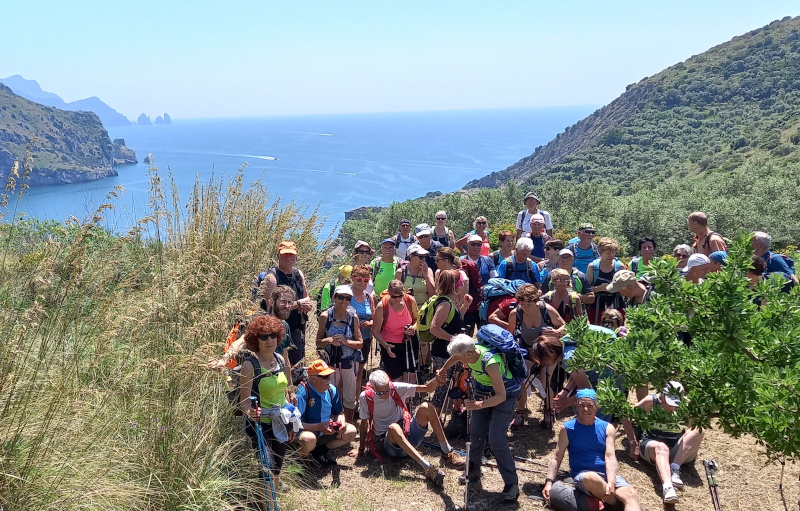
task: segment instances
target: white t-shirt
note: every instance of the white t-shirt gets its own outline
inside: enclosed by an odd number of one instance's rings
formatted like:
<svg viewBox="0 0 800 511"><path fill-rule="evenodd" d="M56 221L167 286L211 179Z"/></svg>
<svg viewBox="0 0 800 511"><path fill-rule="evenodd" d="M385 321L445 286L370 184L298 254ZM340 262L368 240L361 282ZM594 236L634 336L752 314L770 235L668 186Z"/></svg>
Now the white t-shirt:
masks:
<svg viewBox="0 0 800 511"><path fill-rule="evenodd" d="M392 423L396 423L402 419L402 409L398 406L388 392L383 396L378 396L376 392L373 395L374 408L373 426L375 435L381 435L385 434ZM416 390L416 385L407 383L397 382L392 382L400 398L405 402L415 394ZM359 415L360 419L365 420L370 418L369 409L366 398L365 393L362 392L359 399ZM381 398L386 396L386 400Z"/></svg>
<svg viewBox="0 0 800 511"><path fill-rule="evenodd" d="M521 230L523 234L531 231L530 221L533 214L539 214L543 216L546 230L552 230L553 228L551 217L549 212L539 209L535 213L531 214L527 209L522 211L517 215L516 228Z"/></svg>

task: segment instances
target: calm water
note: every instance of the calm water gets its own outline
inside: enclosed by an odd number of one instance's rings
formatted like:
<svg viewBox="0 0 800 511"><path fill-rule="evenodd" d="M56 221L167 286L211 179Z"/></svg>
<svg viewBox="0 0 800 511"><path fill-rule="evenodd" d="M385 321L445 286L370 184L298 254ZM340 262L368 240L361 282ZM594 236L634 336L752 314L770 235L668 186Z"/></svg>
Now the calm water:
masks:
<svg viewBox="0 0 800 511"><path fill-rule="evenodd" d="M244 161L250 163L245 173L249 182L261 178L273 194L319 210L327 219L323 235L327 235L343 218L343 212L360 206L381 205L421 196L430 191L449 192L460 188L470 180L507 167L553 138L557 133L593 111L593 107L558 108L312 116L295 116L231 119L177 120L166 126L132 126L110 129L111 138L124 138L128 146L135 150L140 163L149 152L155 156L157 167L165 172L169 168L175 177L184 202L197 174L203 182L211 177L230 177ZM141 164L118 167L119 176L89 183L32 188L17 207L30 216L62 220L70 215L83 218L90 214L114 185L123 185L126 191L106 217L108 227L122 232L144 215L147 203L147 165Z"/></svg>

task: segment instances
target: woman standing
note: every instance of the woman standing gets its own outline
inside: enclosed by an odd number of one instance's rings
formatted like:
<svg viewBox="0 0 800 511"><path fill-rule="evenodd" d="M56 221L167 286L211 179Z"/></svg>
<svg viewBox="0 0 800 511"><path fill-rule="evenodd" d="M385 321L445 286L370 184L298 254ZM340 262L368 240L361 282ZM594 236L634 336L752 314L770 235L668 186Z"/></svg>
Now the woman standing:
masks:
<svg viewBox="0 0 800 511"><path fill-rule="evenodd" d="M551 281L555 289L548 292L543 295L543 300L548 304L554 307L565 323L569 323L573 319L584 315L583 305L579 294L572 290L572 279L568 271L560 268L551 271Z"/></svg>
<svg viewBox="0 0 800 511"><path fill-rule="evenodd" d="M504 502L516 502L519 497L518 479L514 459L508 444L507 430L517 396L521 393L521 387L517 381L513 379L500 354L496 354L486 359L490 349L468 336L462 334L456 336L447 347L450 357L443 366L437 377L440 383L447 382L445 374L459 362L468 366L471 370L474 377L474 396L465 402L466 409L472 412L470 439L469 465L466 477L462 476L460 481L477 481L481 476L481 462L487 438L504 484L501 497ZM511 334L496 325L488 325L481 328L477 335L479 341L487 336L495 336L513 338Z"/></svg>
<svg viewBox="0 0 800 511"><path fill-rule="evenodd" d="M319 319L316 346L327 351L330 366L335 368L334 383L342 398L346 422L353 423L354 412L358 395L357 390L355 369L353 364L361 361L361 349L363 345L361 330L358 326L359 318L350 305L353 294L351 286L337 286L334 291L334 304L320 315Z"/></svg>
<svg viewBox="0 0 800 511"><path fill-rule="evenodd" d="M598 240L597 244L600 257L588 265L586 274L588 281L592 284L595 295L595 302L587 307L588 321L594 325L599 325L603 313L606 309L613 308L623 310L625 304L621 296L617 293L608 293L606 290L616 272L628 268L616 258L618 244L613 238L603 237Z"/></svg>
<svg viewBox="0 0 800 511"><path fill-rule="evenodd" d="M363 378L364 368L368 361L371 352L372 342L371 327L372 329L372 319L376 305L376 300L374 295L368 290L368 286L371 281L371 272L368 266L363 265L355 267L351 273L353 295L350 304L357 314L363 342L361 360L358 364L357 375L356 379L357 387L360 387Z"/></svg>
<svg viewBox="0 0 800 511"><path fill-rule="evenodd" d="M563 334L565 327L564 321L553 307L540 300L541 294L538 288L531 284L524 284L518 290L516 296L518 305L515 311L510 315L508 331L522 341L519 345L530 353L525 362L530 371L534 364L530 354L531 350L546 328L552 336L559 336ZM519 427L523 425L526 412L527 393L522 393L519 397L516 408L512 427ZM543 386L546 381L547 366L539 368L539 379ZM545 412L542 424L543 428L552 426L552 416ZM549 390L546 395L542 397L548 402L551 396Z"/></svg>
<svg viewBox="0 0 800 511"><path fill-rule="evenodd" d="M485 216L477 216L473 224L474 229L456 241L456 245L466 254L466 244L469 237L475 234L479 235L483 241L483 245L481 249L480 255L489 256L491 249L489 241L489 232L487 228L488 222Z"/></svg>
<svg viewBox="0 0 800 511"><path fill-rule="evenodd" d="M403 284L404 289L408 290L408 294L414 297L418 307L421 307L435 291L434 275L433 271L429 268L426 262L426 256L430 253L418 244L409 247L407 252L408 256L408 263L397 269L395 273L395 279L400 280Z"/></svg>
<svg viewBox="0 0 800 511"><path fill-rule="evenodd" d="M372 334L381 348L381 361L385 371L392 380L410 383L416 383L416 366L413 362L419 349L419 341L416 335L418 312L414 298L405 293L403 284L398 280L392 280L387 288L388 294L384 295L376 306L372 330Z"/></svg>
<svg viewBox="0 0 800 511"><path fill-rule="evenodd" d="M370 271L370 277L372 277L371 273L371 269L369 265L372 260L374 255L374 251L370 245L364 241L360 240L355 243L351 260L351 264L354 268L358 266L366 266ZM368 294L373 292L373 282L371 278L366 288Z"/></svg>
<svg viewBox="0 0 800 511"><path fill-rule="evenodd" d="M456 247L453 231L446 227L447 215L445 211L438 211L435 215L435 226L431 234L432 240L437 241L443 245L443 247Z"/></svg>
<svg viewBox="0 0 800 511"><path fill-rule="evenodd" d="M438 282L439 275L444 271L452 270L457 272L457 280L455 284L455 289L457 297L456 303L460 306L463 302L466 294L469 288L469 280L465 271L461 269L462 265L461 261L456 255L454 250L449 248L443 248L438 251L436 257L437 268L436 277L436 281Z"/></svg>
<svg viewBox="0 0 800 511"><path fill-rule="evenodd" d="M270 417L260 417L260 409L270 409L274 405L284 406L287 402L288 381L284 369L285 361L276 351L279 342L284 339L286 332L282 321L274 316L258 315L251 320L244 336L245 345L254 354L243 362L241 371L240 408L248 418L245 429L254 449L258 449L256 427L261 428L270 456L271 463L270 468L276 489L280 487L280 474L286 450L288 444L278 441L274 434ZM267 510L266 495L260 494L260 508ZM251 403L250 396L255 397L260 408L254 408ZM294 430L289 428L289 442L294 440Z"/></svg>
<svg viewBox="0 0 800 511"><path fill-rule="evenodd" d="M490 256L496 268L499 266L500 262L510 257L513 253L516 241L514 233L508 230L503 230L499 232L499 243L500 245L498 250L491 252Z"/></svg>

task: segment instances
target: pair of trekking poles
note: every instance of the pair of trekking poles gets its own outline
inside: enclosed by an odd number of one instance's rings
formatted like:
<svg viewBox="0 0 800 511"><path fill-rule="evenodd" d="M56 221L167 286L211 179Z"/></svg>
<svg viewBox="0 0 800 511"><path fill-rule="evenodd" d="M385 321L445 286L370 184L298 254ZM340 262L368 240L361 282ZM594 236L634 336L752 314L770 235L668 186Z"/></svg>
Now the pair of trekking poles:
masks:
<svg viewBox="0 0 800 511"><path fill-rule="evenodd" d="M273 511L279 511L278 502L269 460L270 456L259 420L253 420L253 424L256 434L260 467L264 488L265 499L267 502L267 509ZM254 396L250 396L251 407L254 409L260 408L257 398ZM267 499L271 496L271 500Z"/></svg>

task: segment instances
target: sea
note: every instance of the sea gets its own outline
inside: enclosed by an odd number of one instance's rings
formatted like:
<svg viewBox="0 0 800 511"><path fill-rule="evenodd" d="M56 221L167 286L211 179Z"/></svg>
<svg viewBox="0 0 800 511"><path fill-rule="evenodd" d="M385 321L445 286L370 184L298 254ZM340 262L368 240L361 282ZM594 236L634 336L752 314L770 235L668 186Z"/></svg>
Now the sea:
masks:
<svg viewBox="0 0 800 511"><path fill-rule="evenodd" d="M464 186L468 181L505 168L532 153L537 146L546 144L558 133L595 110L591 105L566 107L359 114L284 116L210 119L174 119L170 125L112 127L108 130L111 138L124 138L126 145L135 151L140 164L117 166L118 176L86 183L32 187L19 202L8 205L13 213L41 219L88 218L115 185L121 185L125 190L105 217L105 227L123 234L148 212L148 166L142 161L150 153L164 180L171 171L182 201L186 202L195 180L230 179L243 163L247 183L260 179L281 202L295 201L309 212L317 210L324 219L320 237L334 234L344 219L344 212L364 206L380 206L423 196L430 191L452 192Z"/></svg>

